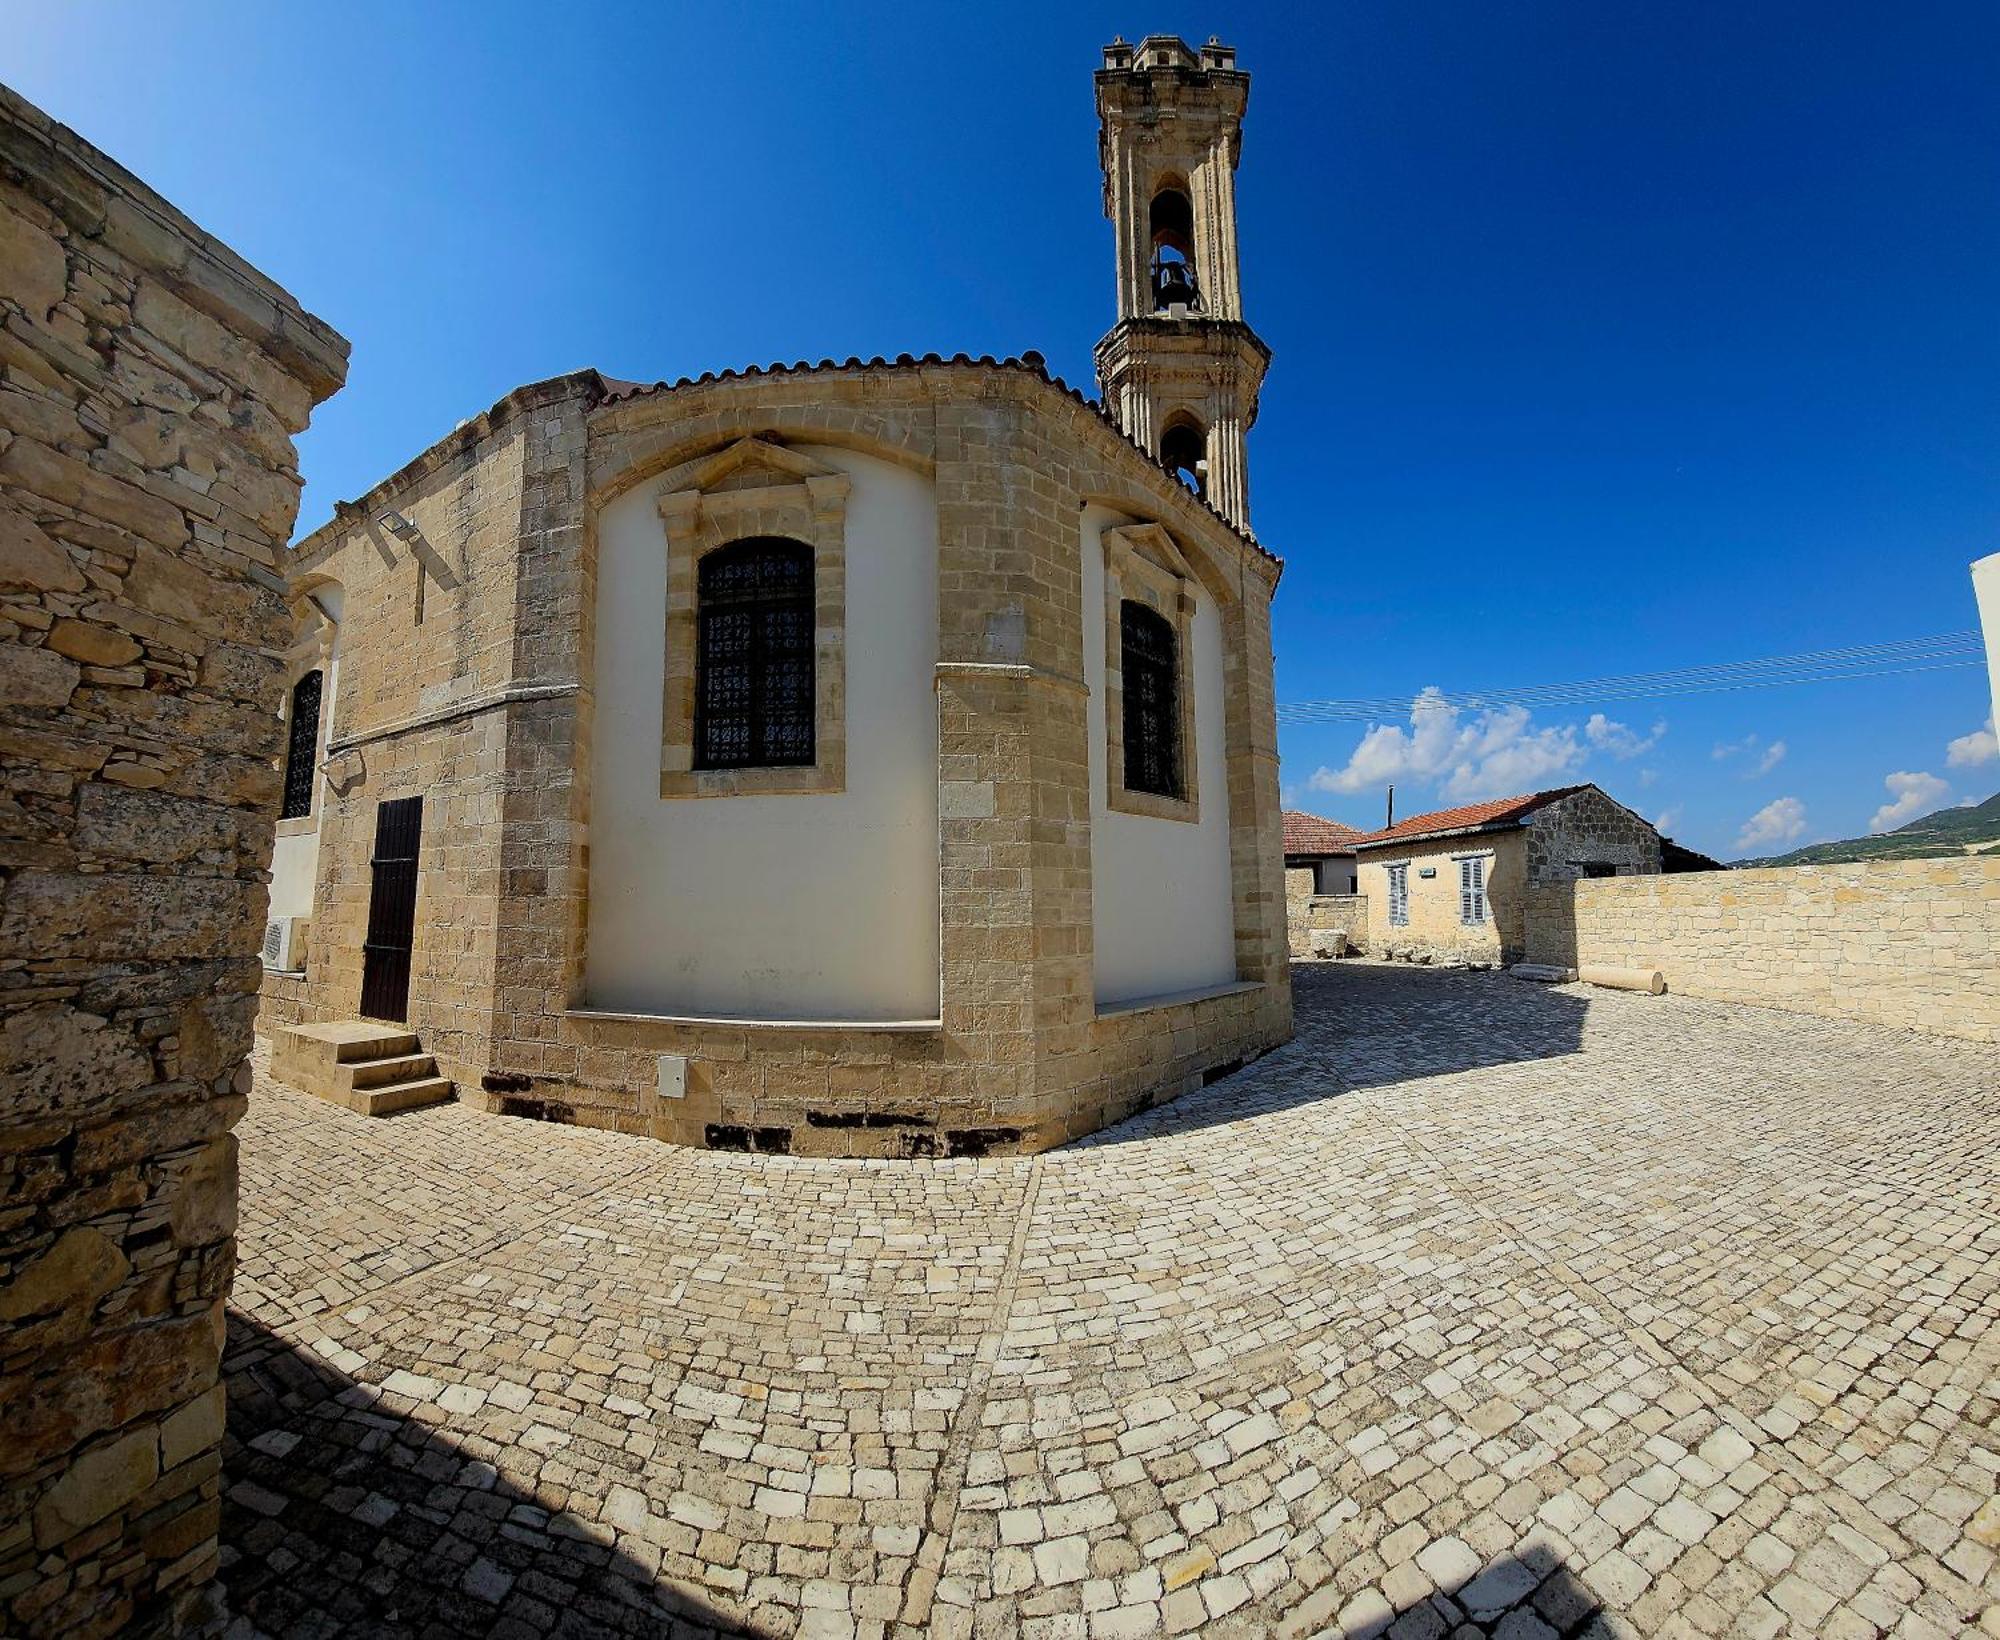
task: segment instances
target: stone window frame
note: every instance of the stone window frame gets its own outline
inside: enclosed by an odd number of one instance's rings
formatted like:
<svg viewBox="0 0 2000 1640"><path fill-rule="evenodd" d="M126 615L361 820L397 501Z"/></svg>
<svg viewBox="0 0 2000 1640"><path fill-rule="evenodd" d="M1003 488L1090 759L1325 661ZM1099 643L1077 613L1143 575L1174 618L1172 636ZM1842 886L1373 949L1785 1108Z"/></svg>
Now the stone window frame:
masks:
<svg viewBox="0 0 2000 1640"><path fill-rule="evenodd" d="M768 440L750 437L678 470L664 485L657 504L665 532L665 653L660 781L661 798L830 794L845 791L845 542L850 476ZM699 562L715 550L760 536L798 541L813 552L815 619L815 756L812 764L719 769L694 768Z"/></svg>
<svg viewBox="0 0 2000 1640"><path fill-rule="evenodd" d="M322 692L314 755L314 769L308 813L275 821L275 837L302 836L316 831L320 821L330 730L335 708L333 658L338 626L308 594L297 611L302 620L309 611L316 624L293 643L282 655L285 671L280 719L288 747L294 690L303 676L316 669L322 672Z"/></svg>
<svg viewBox="0 0 2000 1640"><path fill-rule="evenodd" d="M1104 560L1106 804L1114 812L1197 824L1200 817L1193 630L1197 580L1186 559L1166 530L1155 522L1108 528L1103 533ZM1175 638L1181 796L1171 798L1125 786L1123 670L1121 606L1129 598L1167 619Z"/></svg>

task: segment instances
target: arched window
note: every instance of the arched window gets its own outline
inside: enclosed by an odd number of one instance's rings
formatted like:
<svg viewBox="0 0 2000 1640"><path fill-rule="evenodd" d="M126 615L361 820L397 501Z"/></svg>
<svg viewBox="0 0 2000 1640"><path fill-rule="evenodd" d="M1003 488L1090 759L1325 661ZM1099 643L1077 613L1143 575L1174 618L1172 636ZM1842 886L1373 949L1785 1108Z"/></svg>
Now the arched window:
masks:
<svg viewBox="0 0 2000 1640"><path fill-rule="evenodd" d="M1170 422L1161 434L1160 459L1177 478L1198 496L1206 497L1207 467L1206 438L1201 426L1190 417L1183 415Z"/></svg>
<svg viewBox="0 0 2000 1640"><path fill-rule="evenodd" d="M1180 771L1180 719L1178 645L1174 628L1167 619L1138 601L1123 600L1120 611L1124 785L1128 790L1179 799L1183 794Z"/></svg>
<svg viewBox="0 0 2000 1640"><path fill-rule="evenodd" d="M1201 302L1194 266L1193 210L1188 195L1177 184L1168 184L1155 193L1150 207L1151 265L1155 305L1160 310L1176 304L1199 308Z"/></svg>
<svg viewBox="0 0 2000 1640"><path fill-rule="evenodd" d="M291 692L288 738L280 819L302 818L311 815L323 686L323 672L315 668L299 678Z"/></svg>
<svg viewBox="0 0 2000 1640"><path fill-rule="evenodd" d="M710 552L699 561L694 765L698 770L810 765L815 761L815 602L812 548L798 542L756 537Z"/></svg>

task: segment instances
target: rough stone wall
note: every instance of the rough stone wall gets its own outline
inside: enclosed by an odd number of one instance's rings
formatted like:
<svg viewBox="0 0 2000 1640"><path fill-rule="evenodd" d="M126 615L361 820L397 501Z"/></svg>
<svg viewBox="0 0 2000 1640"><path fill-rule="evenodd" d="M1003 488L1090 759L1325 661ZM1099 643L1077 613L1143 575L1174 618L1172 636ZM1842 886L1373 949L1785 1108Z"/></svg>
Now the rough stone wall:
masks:
<svg viewBox="0 0 2000 1640"><path fill-rule="evenodd" d="M347 1017L359 1002L358 952L375 800L427 791L410 1022L468 1100L496 1109L647 1133L681 1142L837 1154L921 1154L1038 1149L1093 1128L1290 1035L1268 606L1275 570L1084 406L1026 370L944 365L740 377L595 405L587 375L527 388L375 490L362 507L301 547L298 572L331 575L347 586L342 673L411 674L409 619L370 628L356 606L407 595L412 566L386 567L364 521L396 507L465 578L509 577L510 597L480 602L514 637L507 689L534 697L488 703L494 678L455 723L370 742L365 776L327 809L308 983L266 981L268 1019ZM938 502L940 859L944 982L940 1026L921 1032L722 1026L571 1012L584 998L596 508L631 485L751 434L792 442L846 444L925 473ZM1230 807L1240 989L1149 1011L1146 1025L1097 1015L1092 983L1088 755L1082 652L1084 612L1078 518L1085 498L1162 522L1224 569ZM506 462L515 501L486 512L444 505L443 486L472 482L464 469ZM438 974L423 950L429 939L464 963L463 999L445 1010L422 1000ZM335 711L334 747L416 705L387 698ZM658 1056L689 1058L685 1096L660 1097ZM448 849L467 874L462 892L437 877L432 850ZM462 748L487 745L488 723L504 724L496 762L467 761ZM448 826L428 793L466 791ZM488 615L457 647L489 654Z"/></svg>
<svg viewBox="0 0 2000 1640"><path fill-rule="evenodd" d="M0 1628L15 1636L166 1632L188 1616L216 1563L222 1398L217 1369L235 1244L235 1121L241 1113L279 781L281 649L289 636L278 559L298 506L293 436L344 376L346 343L115 164L11 94L0 89L0 1040Z"/></svg>
<svg viewBox="0 0 2000 1640"><path fill-rule="evenodd" d="M1610 863L1618 876L1659 874L1661 867L1661 840L1655 828L1593 787L1587 787L1531 813L1527 818L1527 880L1534 885L1573 880L1583 876L1582 862Z"/></svg>
<svg viewBox="0 0 2000 1640"><path fill-rule="evenodd" d="M1564 966L1581 963L1658 967L1673 993L1916 1028L1983 1041L2000 1041L2000 858L1985 856L1696 873L1575 881L1531 890L1529 959Z"/></svg>
<svg viewBox="0 0 2000 1640"><path fill-rule="evenodd" d="M1315 935L1343 934L1351 950L1364 953L1369 950L1369 901L1367 895L1310 895L1294 903L1288 925L1293 959L1310 958L1323 953L1315 949Z"/></svg>

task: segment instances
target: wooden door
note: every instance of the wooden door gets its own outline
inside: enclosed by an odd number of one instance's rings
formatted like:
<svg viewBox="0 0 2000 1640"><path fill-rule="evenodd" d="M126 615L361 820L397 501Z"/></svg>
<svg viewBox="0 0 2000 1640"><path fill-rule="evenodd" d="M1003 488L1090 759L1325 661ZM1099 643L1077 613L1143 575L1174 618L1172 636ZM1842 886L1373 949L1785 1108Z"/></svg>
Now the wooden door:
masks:
<svg viewBox="0 0 2000 1640"><path fill-rule="evenodd" d="M379 803L375 845L371 861L372 875L360 1011L364 1017L398 1023L406 1022L413 941L418 857L421 832L422 798L418 796Z"/></svg>

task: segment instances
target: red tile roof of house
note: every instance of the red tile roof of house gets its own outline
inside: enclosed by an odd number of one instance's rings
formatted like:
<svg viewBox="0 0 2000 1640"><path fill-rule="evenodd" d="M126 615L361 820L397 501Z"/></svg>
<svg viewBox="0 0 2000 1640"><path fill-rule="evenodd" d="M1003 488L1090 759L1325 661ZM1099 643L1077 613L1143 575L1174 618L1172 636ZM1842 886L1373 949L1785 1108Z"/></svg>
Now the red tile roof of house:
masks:
<svg viewBox="0 0 2000 1640"><path fill-rule="evenodd" d="M1410 816L1392 826L1363 835L1354 844L1363 847L1411 841L1429 837L1471 831L1499 829L1520 823L1531 812L1585 788L1579 785L1553 789L1527 795L1502 798Z"/></svg>
<svg viewBox="0 0 2000 1640"><path fill-rule="evenodd" d="M1351 852L1354 842L1364 834L1354 828L1302 811L1284 810L1283 815L1283 851L1287 856L1344 853Z"/></svg>

